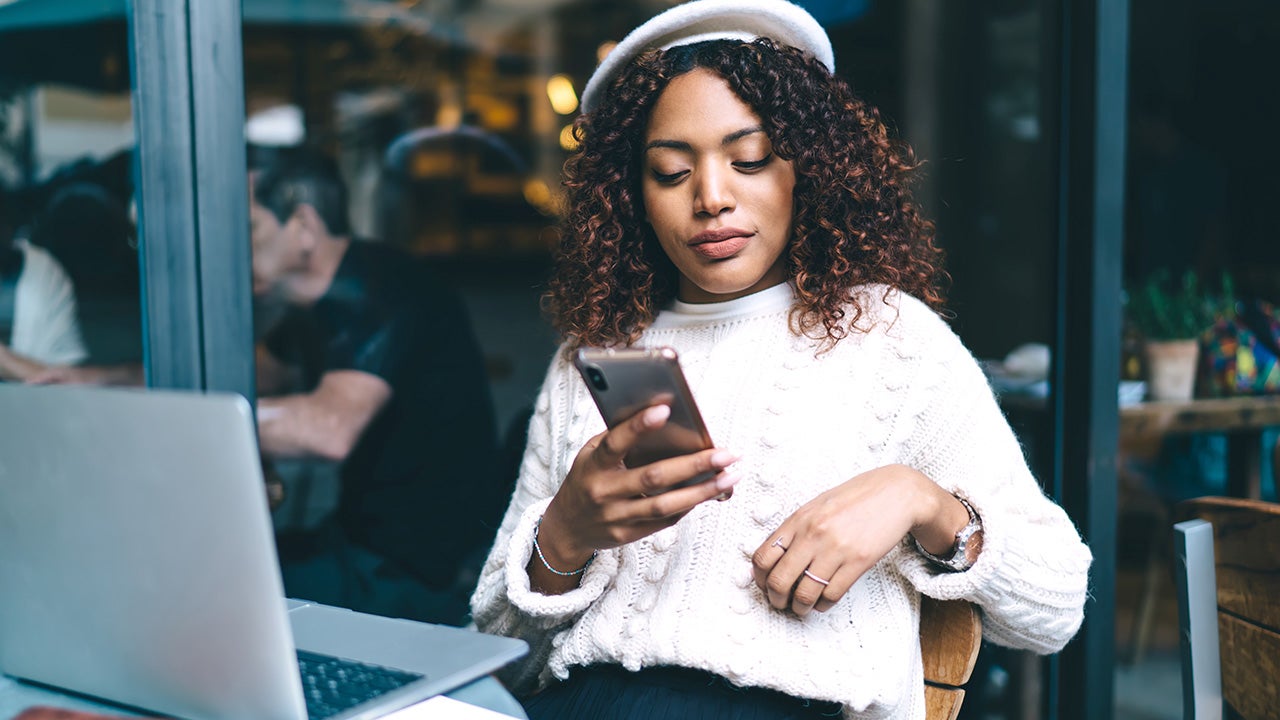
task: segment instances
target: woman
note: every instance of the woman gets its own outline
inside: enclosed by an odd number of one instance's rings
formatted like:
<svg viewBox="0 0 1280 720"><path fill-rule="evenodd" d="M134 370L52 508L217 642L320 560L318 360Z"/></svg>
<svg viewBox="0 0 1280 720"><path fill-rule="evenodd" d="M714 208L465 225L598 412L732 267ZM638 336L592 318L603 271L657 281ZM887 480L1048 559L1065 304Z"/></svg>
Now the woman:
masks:
<svg viewBox="0 0 1280 720"><path fill-rule="evenodd" d="M1064 512L1043 496L974 359L934 311L941 306L939 253L909 194L910 151L890 140L878 115L831 74L830 46L819 25L801 9L777 0L703 0L673 8L634 31L601 66L584 94L584 114L575 127L582 146L566 167L571 209L549 299L564 342L539 395L519 482L471 605L480 630L526 638L533 651L509 678L517 692L537 692L526 702L530 717L923 717L922 671L918 645L919 595L968 599L983 608L988 640L1045 653L1059 650L1081 624L1090 556ZM676 347L717 449L628 470L619 461L638 435L662 425L669 411L655 405L607 433L567 355L582 345ZM709 470L716 476L691 487L662 491Z"/></svg>

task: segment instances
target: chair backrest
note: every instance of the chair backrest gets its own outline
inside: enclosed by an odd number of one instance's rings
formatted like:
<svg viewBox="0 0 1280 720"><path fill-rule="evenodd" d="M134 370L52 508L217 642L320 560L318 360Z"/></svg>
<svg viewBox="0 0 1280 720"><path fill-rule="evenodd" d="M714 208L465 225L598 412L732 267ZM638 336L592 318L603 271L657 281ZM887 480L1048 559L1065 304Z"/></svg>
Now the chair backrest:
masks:
<svg viewBox="0 0 1280 720"><path fill-rule="evenodd" d="M1200 498L1179 504L1177 517L1187 519L1174 525L1176 554L1174 569L1178 592L1182 650L1184 717L1188 720L1219 720L1225 709L1246 720L1280 720L1280 504L1232 498Z"/></svg>
<svg viewBox="0 0 1280 720"><path fill-rule="evenodd" d="M964 686L970 679L981 643L981 621L975 606L966 601L941 601L922 596L921 603L920 641L925 681L926 720L956 720L965 693Z"/></svg>

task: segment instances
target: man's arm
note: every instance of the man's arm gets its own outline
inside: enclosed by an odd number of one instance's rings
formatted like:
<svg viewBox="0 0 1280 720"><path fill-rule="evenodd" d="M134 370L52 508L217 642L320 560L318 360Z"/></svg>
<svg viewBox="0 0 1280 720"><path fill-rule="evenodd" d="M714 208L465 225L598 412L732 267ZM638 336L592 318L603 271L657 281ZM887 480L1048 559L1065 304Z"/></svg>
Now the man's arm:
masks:
<svg viewBox="0 0 1280 720"><path fill-rule="evenodd" d="M0 380L21 382L31 384L86 384L99 385L142 386L145 380L141 363L127 363L97 366L52 364L42 363L15 352L0 342Z"/></svg>
<svg viewBox="0 0 1280 720"><path fill-rule="evenodd" d="M0 343L0 380L24 382L29 378L45 370L47 366L44 364L14 352L5 343Z"/></svg>
<svg viewBox="0 0 1280 720"><path fill-rule="evenodd" d="M113 365L89 366L65 365L45 366L43 370L27 377L25 381L31 384L83 384L121 386L141 386L146 383L142 363L132 362Z"/></svg>
<svg viewBox="0 0 1280 720"><path fill-rule="evenodd" d="M376 375L354 370L336 370L325 373L316 389L309 393L260 399L258 410L258 425L261 452L268 457L318 457L340 462L350 453L367 427L391 398L392 390L388 383Z"/></svg>

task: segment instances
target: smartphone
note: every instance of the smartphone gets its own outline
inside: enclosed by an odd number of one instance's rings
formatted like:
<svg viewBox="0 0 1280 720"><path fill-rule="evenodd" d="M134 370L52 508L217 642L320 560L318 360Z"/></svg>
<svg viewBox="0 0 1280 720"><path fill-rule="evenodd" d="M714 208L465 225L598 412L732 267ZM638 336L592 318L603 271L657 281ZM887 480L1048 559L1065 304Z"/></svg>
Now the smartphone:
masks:
<svg viewBox="0 0 1280 720"><path fill-rule="evenodd" d="M667 404L671 410L669 419L662 428L644 433L623 460L626 467L638 467L660 460L693 453L714 447L681 369L676 351L669 347L607 349L583 348L575 354L574 363L585 382L607 426L611 429L643 409L656 404ZM705 473L676 487L681 487L704 481L716 473Z"/></svg>

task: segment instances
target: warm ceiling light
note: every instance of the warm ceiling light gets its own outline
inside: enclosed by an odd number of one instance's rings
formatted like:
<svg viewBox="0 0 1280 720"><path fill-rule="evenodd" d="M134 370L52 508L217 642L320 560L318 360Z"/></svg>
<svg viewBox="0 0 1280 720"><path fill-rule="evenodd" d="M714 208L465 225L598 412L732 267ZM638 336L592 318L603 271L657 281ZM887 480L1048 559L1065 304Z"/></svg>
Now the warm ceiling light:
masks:
<svg viewBox="0 0 1280 720"><path fill-rule="evenodd" d="M605 58L616 46L618 42L612 41L605 41L598 46L597 51L597 61L602 63Z"/></svg>
<svg viewBox="0 0 1280 720"><path fill-rule="evenodd" d="M523 195L527 202L543 212L549 213L554 212L554 198L549 187L542 180L534 178L525 182L523 186Z"/></svg>
<svg viewBox="0 0 1280 720"><path fill-rule="evenodd" d="M578 98L572 82L567 75L559 74L551 77L547 83L547 94L553 108L558 114L568 115L574 112L578 107Z"/></svg>
<svg viewBox="0 0 1280 720"><path fill-rule="evenodd" d="M573 134L573 125L566 125L559 134L559 143L562 149L569 152L577 150L579 145Z"/></svg>
<svg viewBox="0 0 1280 720"><path fill-rule="evenodd" d="M436 124L443 128L455 128L461 125L463 117L463 111L461 105L455 102L446 101L437 111Z"/></svg>

